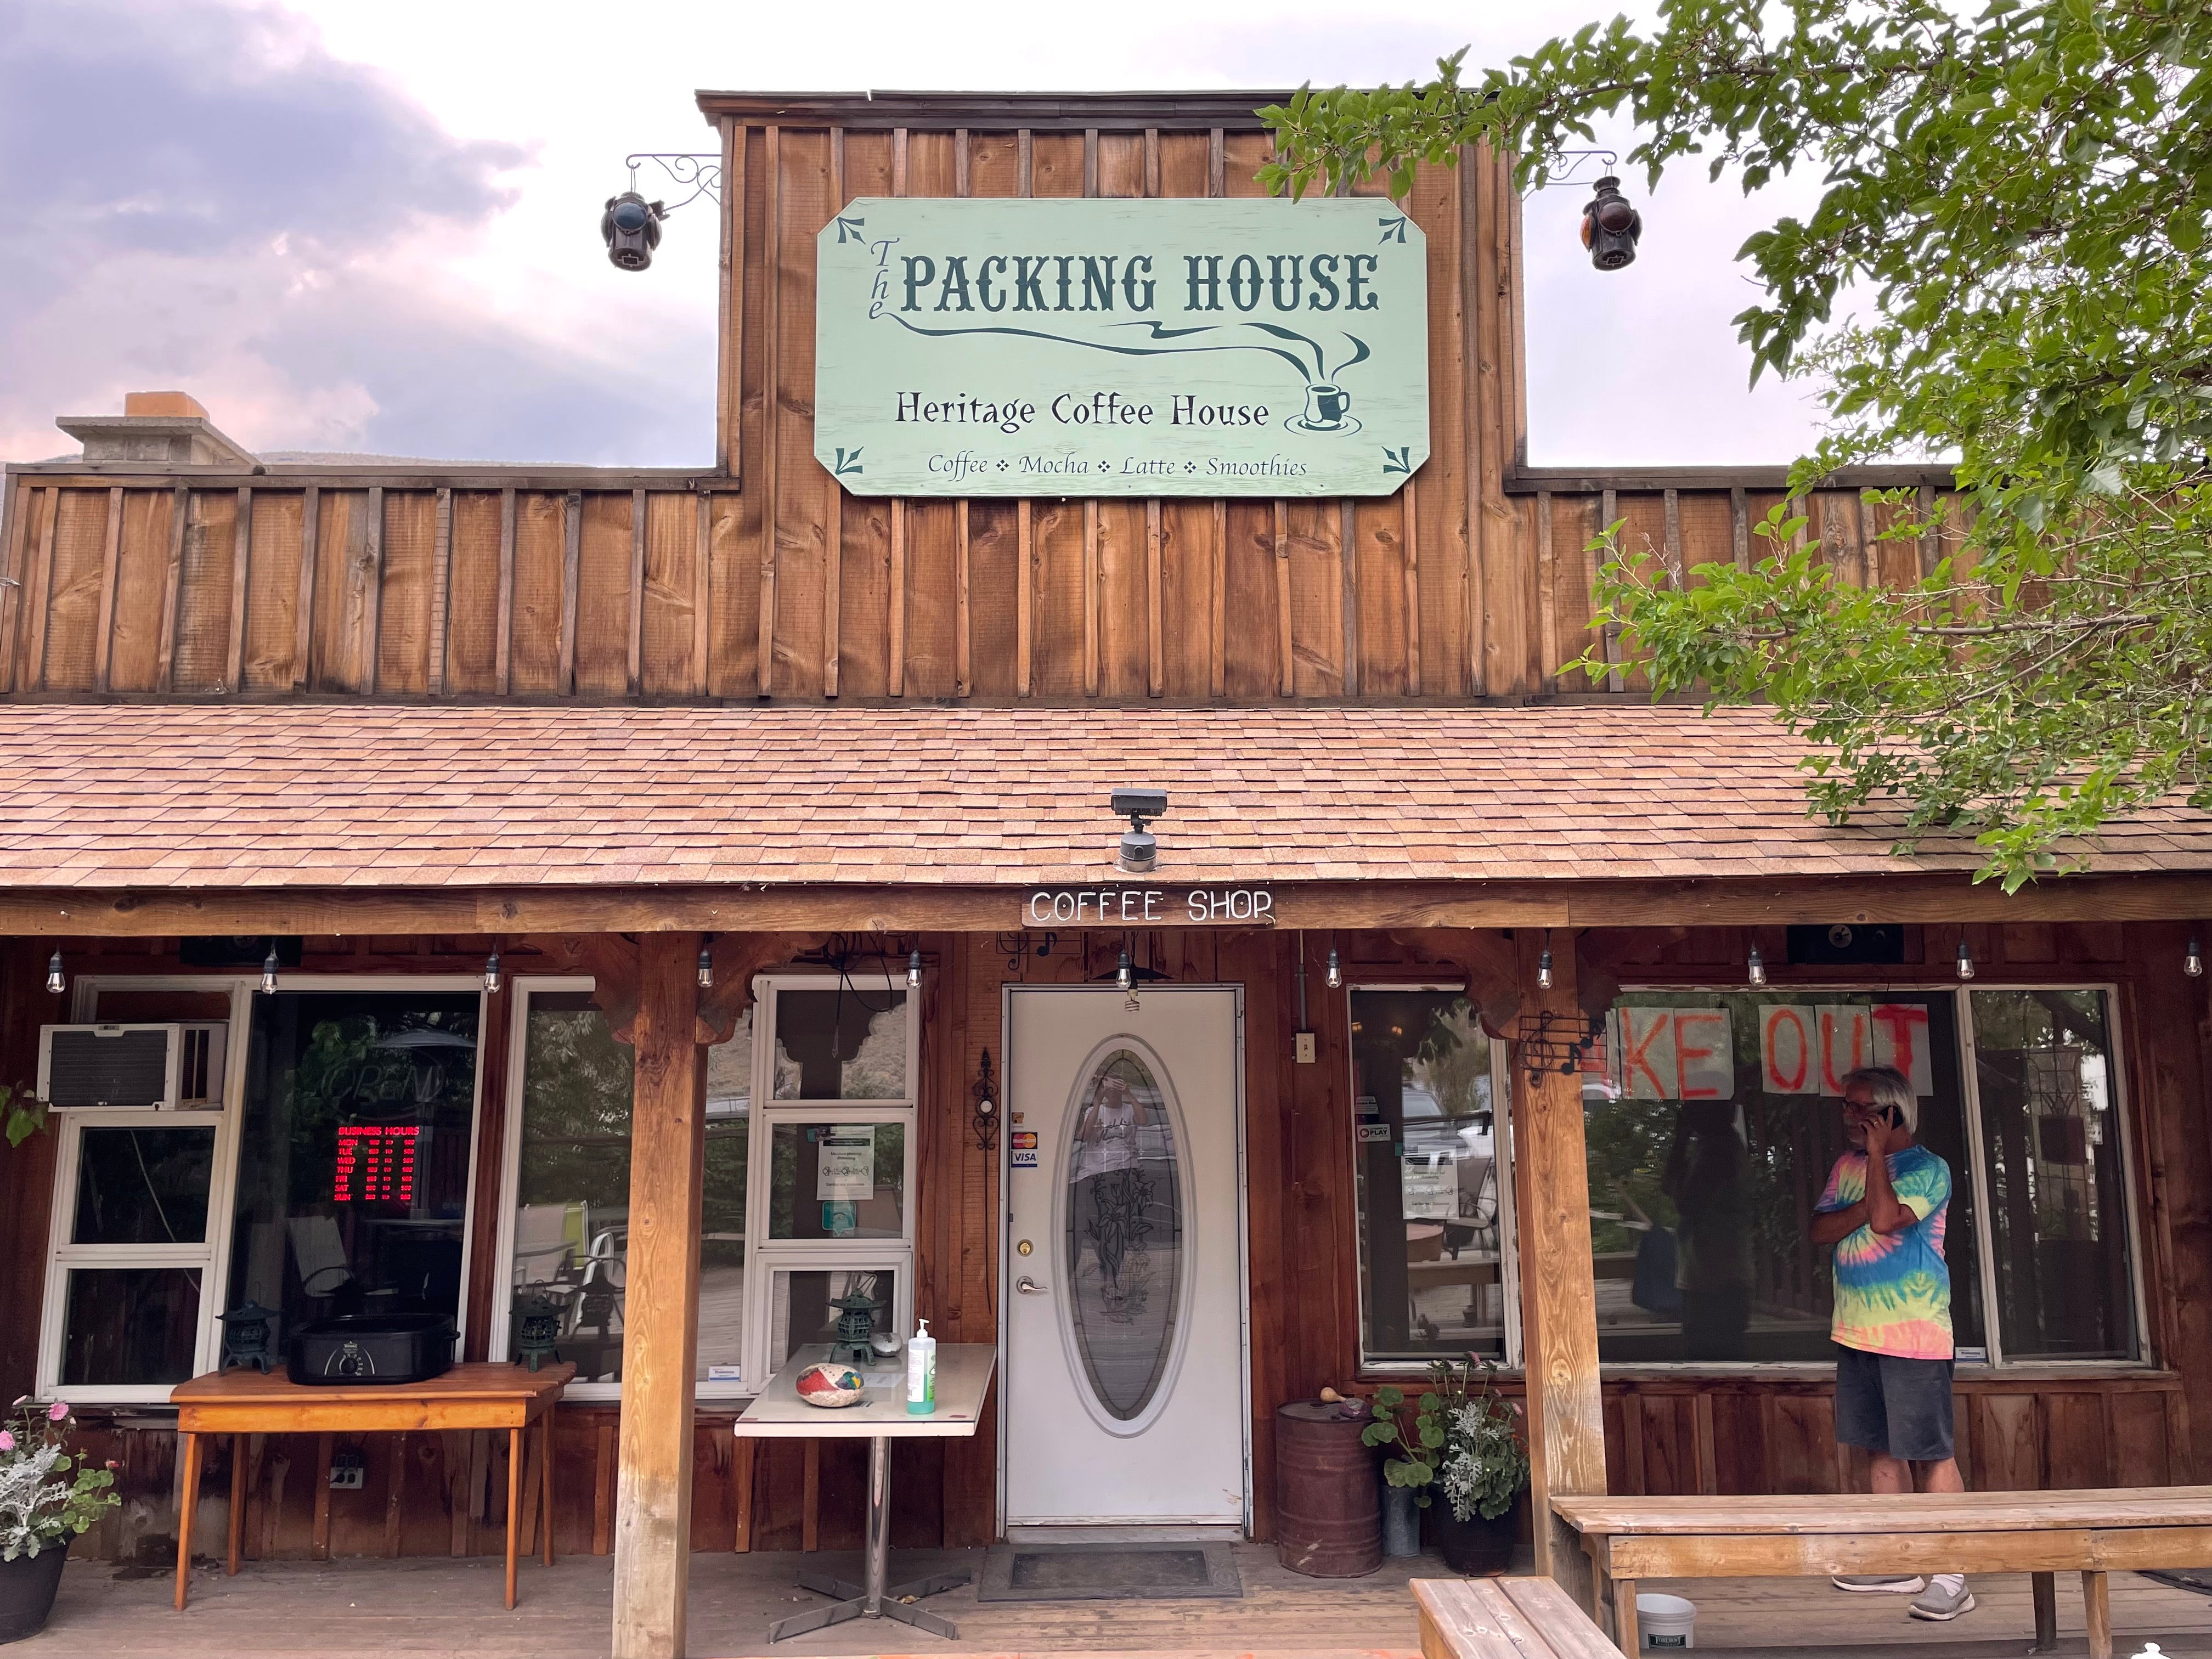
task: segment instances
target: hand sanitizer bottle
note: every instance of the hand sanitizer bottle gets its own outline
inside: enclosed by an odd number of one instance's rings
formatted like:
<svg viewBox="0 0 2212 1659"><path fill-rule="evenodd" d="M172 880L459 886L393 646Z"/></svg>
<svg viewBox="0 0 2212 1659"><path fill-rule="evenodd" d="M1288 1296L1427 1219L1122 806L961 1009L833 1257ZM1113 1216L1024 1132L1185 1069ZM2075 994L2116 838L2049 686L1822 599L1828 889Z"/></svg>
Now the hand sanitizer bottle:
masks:
<svg viewBox="0 0 2212 1659"><path fill-rule="evenodd" d="M918 1321L917 1333L908 1343L906 1387L906 1408L908 1415L932 1415L935 1409L936 1340L928 1332L926 1320Z"/></svg>

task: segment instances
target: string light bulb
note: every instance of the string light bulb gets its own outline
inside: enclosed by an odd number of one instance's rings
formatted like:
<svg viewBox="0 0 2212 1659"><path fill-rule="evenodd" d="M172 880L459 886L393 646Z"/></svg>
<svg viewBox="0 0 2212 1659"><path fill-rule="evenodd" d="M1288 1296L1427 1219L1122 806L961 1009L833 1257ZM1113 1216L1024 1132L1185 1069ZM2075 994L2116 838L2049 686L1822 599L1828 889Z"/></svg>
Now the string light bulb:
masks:
<svg viewBox="0 0 2212 1659"><path fill-rule="evenodd" d="M65 982L63 957L57 949L51 957L46 980L46 989L52 994L59 995L65 990Z"/></svg>
<svg viewBox="0 0 2212 1659"><path fill-rule="evenodd" d="M2204 973L2204 963L2197 937L2193 933L2187 941L2182 969L2187 976L2193 978L2202 977Z"/></svg>
<svg viewBox="0 0 2212 1659"><path fill-rule="evenodd" d="M282 965L273 941L261 965L259 988L260 994L274 995L278 988L278 974Z"/></svg>
<svg viewBox="0 0 2212 1659"><path fill-rule="evenodd" d="M1123 949L1119 956L1116 975L1116 987L1125 993L1132 991L1134 982L1133 969L1130 954L1127 949Z"/></svg>
<svg viewBox="0 0 2212 1659"><path fill-rule="evenodd" d="M496 994L501 988L502 974L499 953L495 949L487 957L483 974L483 986L487 994Z"/></svg>
<svg viewBox="0 0 2212 1659"><path fill-rule="evenodd" d="M1966 936L1962 934L1958 944L1956 957L1956 977L1962 981L1973 980L1976 976L1977 971Z"/></svg>
<svg viewBox="0 0 2212 1659"><path fill-rule="evenodd" d="M1769 981L1761 951L1757 945L1753 944L1749 950L1747 963L1747 981L1753 987L1765 987Z"/></svg>
<svg viewBox="0 0 2212 1659"><path fill-rule="evenodd" d="M922 981L923 959L921 952L917 947L910 952L907 968L907 984L909 989L919 989Z"/></svg>
<svg viewBox="0 0 2212 1659"><path fill-rule="evenodd" d="M1341 988L1343 981L1342 971L1339 954L1336 949L1331 948L1328 954L1326 966L1326 985L1332 990Z"/></svg>
<svg viewBox="0 0 2212 1659"><path fill-rule="evenodd" d="M1554 982L1553 952L1547 947L1540 953L1536 982L1539 989L1547 990L1552 989Z"/></svg>
<svg viewBox="0 0 2212 1659"><path fill-rule="evenodd" d="M696 982L700 990L710 990L714 984L714 970L710 948L703 946L698 955L696 967Z"/></svg>

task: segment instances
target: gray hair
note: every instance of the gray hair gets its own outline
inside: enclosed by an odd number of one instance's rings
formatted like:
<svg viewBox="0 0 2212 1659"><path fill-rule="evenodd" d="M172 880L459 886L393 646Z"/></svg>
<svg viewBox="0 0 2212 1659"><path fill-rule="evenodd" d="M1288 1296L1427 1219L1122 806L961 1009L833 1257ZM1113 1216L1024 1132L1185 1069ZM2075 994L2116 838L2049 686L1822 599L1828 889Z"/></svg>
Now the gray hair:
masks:
<svg viewBox="0 0 2212 1659"><path fill-rule="evenodd" d="M1896 1109L1908 1131L1917 1132L1917 1099L1909 1079L1895 1067L1887 1066L1859 1067L1846 1073L1841 1080L1842 1089L1847 1092L1856 1085L1864 1085L1876 1107Z"/></svg>

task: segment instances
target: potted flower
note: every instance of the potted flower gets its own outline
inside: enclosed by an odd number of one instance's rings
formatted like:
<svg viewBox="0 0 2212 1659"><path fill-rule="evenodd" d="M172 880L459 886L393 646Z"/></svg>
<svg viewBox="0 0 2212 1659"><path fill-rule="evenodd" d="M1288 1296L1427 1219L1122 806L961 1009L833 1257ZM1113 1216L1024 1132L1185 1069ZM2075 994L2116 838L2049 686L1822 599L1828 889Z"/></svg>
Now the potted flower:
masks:
<svg viewBox="0 0 2212 1659"><path fill-rule="evenodd" d="M1396 1454L1385 1461L1384 1476L1391 1489L1410 1489L1419 1507L1432 1509L1437 1540L1447 1565L1462 1574L1498 1573L1509 1567L1518 1534L1517 1507L1528 1486L1529 1467L1517 1409L1492 1387L1493 1365L1472 1355L1466 1364L1440 1360L1431 1365L1431 1386L1419 1397L1411 1433L1399 1413L1406 1396L1395 1388L1376 1390L1375 1420L1362 1435L1369 1445L1391 1447ZM1437 1490L1446 1501L1431 1503Z"/></svg>
<svg viewBox="0 0 2212 1659"><path fill-rule="evenodd" d="M70 1415L66 1403L36 1403L27 1397L18 1399L6 1426L0 1428L0 1644L22 1639L43 1628L52 1610L70 1541L89 1528L104 1510L118 1504L112 1464L96 1468L64 1449Z"/></svg>

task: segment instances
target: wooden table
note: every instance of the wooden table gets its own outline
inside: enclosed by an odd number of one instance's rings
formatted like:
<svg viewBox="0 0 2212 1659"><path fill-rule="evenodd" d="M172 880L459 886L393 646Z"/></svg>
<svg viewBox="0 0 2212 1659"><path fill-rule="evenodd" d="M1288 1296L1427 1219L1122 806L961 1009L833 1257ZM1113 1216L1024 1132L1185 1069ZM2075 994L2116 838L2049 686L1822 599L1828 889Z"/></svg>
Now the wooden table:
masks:
<svg viewBox="0 0 2212 1659"><path fill-rule="evenodd" d="M1621 1659L1619 1652L1562 1587L1548 1577L1504 1577L1495 1578L1415 1580L1409 1584L1419 1611L1421 1650L1425 1659Z"/></svg>
<svg viewBox="0 0 2212 1659"><path fill-rule="evenodd" d="M738 1419L733 1428L738 1437L801 1438L867 1438L871 1443L864 1583L804 1570L797 1576L800 1587L836 1598L835 1604L784 1620L770 1627L770 1642L860 1617L890 1618L949 1639L957 1638L957 1626L909 1603L968 1583L968 1573L943 1574L894 1587L888 1586L889 1443L893 1438L971 1437L976 1432L995 1361L994 1345L939 1343L937 1352L937 1411L927 1416L908 1415L904 1401L904 1357L859 1368L870 1382L861 1402L836 1410L809 1406L796 1395L796 1380L810 1365L829 1358L827 1345L802 1347Z"/></svg>
<svg viewBox="0 0 2212 1659"><path fill-rule="evenodd" d="M246 1437L254 1433L350 1433L506 1429L509 1437L505 1591L507 1607L516 1606L517 1540L524 1432L533 1422L541 1425L543 1561L554 1562L552 1427L555 1405L575 1368L564 1362L532 1371L515 1364L476 1364L457 1365L434 1379L410 1384L297 1385L282 1375L240 1369L198 1376L173 1389L171 1401L178 1407L183 1481L174 1605L181 1612L187 1604L192 1524L200 1487L204 1435L230 1434L234 1439L227 1574L239 1572L245 1498Z"/></svg>
<svg viewBox="0 0 2212 1659"><path fill-rule="evenodd" d="M1602 1586L1609 1585L1617 1642L1627 1654L1637 1651L1636 1583L1643 1577L1779 1577L1942 1572L2027 1572L2033 1575L2039 1653L2056 1645L2055 1573L2076 1571L2081 1574L2091 1659L2112 1659L2107 1571L2198 1567L2212 1559L2212 1486L2104 1490L1850 1495L1643 1498L1560 1497L1552 1500L1557 1515L1580 1532Z"/></svg>

